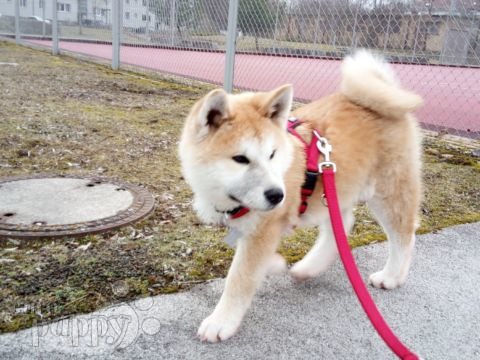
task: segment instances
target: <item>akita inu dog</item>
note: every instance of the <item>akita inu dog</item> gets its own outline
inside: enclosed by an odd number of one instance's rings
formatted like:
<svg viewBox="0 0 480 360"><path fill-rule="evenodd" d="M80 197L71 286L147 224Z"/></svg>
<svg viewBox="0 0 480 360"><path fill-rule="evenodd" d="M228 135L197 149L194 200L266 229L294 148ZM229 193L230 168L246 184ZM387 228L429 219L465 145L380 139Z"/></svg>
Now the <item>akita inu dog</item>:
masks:
<svg viewBox="0 0 480 360"><path fill-rule="evenodd" d="M184 177L194 191L194 209L205 222L226 225L239 234L234 258L226 280L224 292L213 313L204 320L197 333L202 341L214 342L231 337L237 330L257 288L268 271L286 269L285 261L276 251L283 233L297 226L319 226L319 236L314 246L304 258L293 266L290 271L295 280L303 280L313 277L325 271L338 254L327 209L322 200L323 186L319 176L315 190L309 199L307 212L299 216L300 190L305 179L306 160L304 147L300 140L285 131L292 104L292 86L286 85L270 92L228 94L220 89L212 91L194 105L186 121L179 148ZM387 233L389 242L389 255L384 269L369 276L369 283L378 288L392 289L404 284L411 263L421 192L421 137L416 121L411 113L423 102L419 96L401 88L388 64L365 51L361 51L343 61L340 92L296 109L292 115L303 122L296 130L306 142L310 142L313 130L317 131L333 145L332 161L336 163L336 183L341 210L347 233L355 221L351 211L357 202L365 201ZM248 207L249 211L243 217L231 216Z"/></svg>

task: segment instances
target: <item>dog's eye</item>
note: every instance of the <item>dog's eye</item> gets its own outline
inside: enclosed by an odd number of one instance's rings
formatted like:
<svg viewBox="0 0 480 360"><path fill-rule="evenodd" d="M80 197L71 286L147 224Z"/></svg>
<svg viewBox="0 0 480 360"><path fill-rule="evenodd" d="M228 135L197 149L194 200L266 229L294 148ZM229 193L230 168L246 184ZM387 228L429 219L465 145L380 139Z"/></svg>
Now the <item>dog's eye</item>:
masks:
<svg viewBox="0 0 480 360"><path fill-rule="evenodd" d="M275 149L271 154L270 157L270 159L273 159L275 155L276 151Z"/></svg>
<svg viewBox="0 0 480 360"><path fill-rule="evenodd" d="M246 156L242 155L236 155L238 156L233 156L232 159L236 162L242 164L249 164L250 162L248 158Z"/></svg>

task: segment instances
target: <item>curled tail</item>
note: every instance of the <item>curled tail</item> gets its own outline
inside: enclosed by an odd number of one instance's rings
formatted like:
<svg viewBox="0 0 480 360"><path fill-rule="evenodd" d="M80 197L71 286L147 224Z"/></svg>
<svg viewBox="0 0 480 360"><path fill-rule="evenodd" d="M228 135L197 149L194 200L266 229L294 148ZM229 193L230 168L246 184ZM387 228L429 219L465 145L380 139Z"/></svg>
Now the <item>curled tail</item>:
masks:
<svg viewBox="0 0 480 360"><path fill-rule="evenodd" d="M360 105L370 109L386 117L401 118L407 113L412 111L419 107L423 102L422 98L418 95L401 88L391 67L382 59L377 57L365 50L360 50L354 54L345 58L341 68L342 76L341 87L340 91L352 101Z"/></svg>

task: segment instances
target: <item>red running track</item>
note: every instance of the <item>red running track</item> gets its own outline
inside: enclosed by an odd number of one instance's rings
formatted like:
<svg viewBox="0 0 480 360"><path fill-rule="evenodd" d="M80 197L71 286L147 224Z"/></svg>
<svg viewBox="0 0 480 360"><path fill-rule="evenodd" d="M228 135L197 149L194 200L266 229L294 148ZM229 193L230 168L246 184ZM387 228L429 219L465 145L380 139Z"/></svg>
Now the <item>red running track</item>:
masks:
<svg viewBox="0 0 480 360"><path fill-rule="evenodd" d="M438 130L444 128L454 134L465 135L476 138L480 137L480 69L424 65L393 64L395 70L404 86L415 91L424 97L425 105L416 113L420 120L426 127ZM235 86L244 89L267 90L289 82L294 85L295 97L300 100L313 100L334 92L338 85L340 61L316 59L237 54L235 66ZM224 64L224 53L217 53L125 46L121 47L121 59L122 63L219 84L223 84ZM111 45L75 42L60 42L60 49L106 59L111 59L112 50ZM42 46L52 46L50 41L29 41Z"/></svg>

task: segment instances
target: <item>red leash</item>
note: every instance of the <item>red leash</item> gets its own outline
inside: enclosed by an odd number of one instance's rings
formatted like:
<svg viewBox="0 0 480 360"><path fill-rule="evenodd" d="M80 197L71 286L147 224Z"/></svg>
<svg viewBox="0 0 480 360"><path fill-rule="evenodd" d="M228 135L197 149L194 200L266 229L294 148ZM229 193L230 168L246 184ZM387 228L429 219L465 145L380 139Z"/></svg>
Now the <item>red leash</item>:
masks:
<svg viewBox="0 0 480 360"><path fill-rule="evenodd" d="M326 138L320 136L318 132L314 130L310 144L307 144L295 130L302 122L295 118L290 118L288 125L288 131L302 141L306 152L307 162L306 180L302 188L302 204L300 208L300 213L303 213L307 207L307 196L310 196L313 191L315 186L311 187L311 192L306 193L306 188L309 188L308 184L312 182L309 175L321 173L324 187L324 193L326 200L332 226L340 256L350 282L363 308L372 324L377 332L394 353L401 359L406 360L417 360L420 358L409 350L395 335L383 318L366 287L352 255L344 228L336 191L335 180L336 165L330 159L330 154L332 151L332 147L328 142ZM319 163L320 152L324 156L324 161Z"/></svg>
<svg viewBox="0 0 480 360"><path fill-rule="evenodd" d="M363 308L377 332L394 353L401 359L408 360L417 360L420 358L408 349L395 335L383 318L366 287L359 272L351 252L345 232L339 207L335 184L334 169L330 164L325 165L319 164L324 186L324 193L326 198L332 226L340 256L350 282Z"/></svg>

